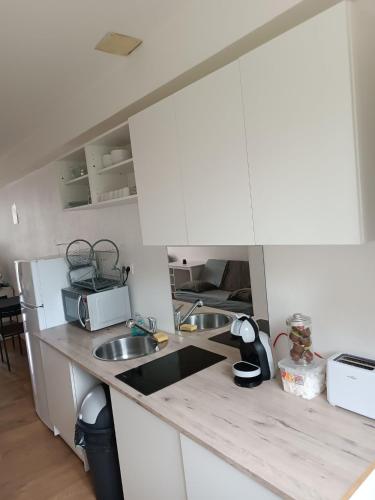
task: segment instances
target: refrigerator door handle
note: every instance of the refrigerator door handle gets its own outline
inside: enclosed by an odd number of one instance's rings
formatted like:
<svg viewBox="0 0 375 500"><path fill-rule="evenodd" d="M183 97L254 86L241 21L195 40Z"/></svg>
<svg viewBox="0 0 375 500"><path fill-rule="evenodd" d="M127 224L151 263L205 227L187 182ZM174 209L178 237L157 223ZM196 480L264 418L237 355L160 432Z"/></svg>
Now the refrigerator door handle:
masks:
<svg viewBox="0 0 375 500"><path fill-rule="evenodd" d="M32 305L25 303L21 301L20 304L22 308L29 310L35 310L39 308L43 308L44 306L43 304L39 306Z"/></svg>
<svg viewBox="0 0 375 500"><path fill-rule="evenodd" d="M78 319L83 328L86 328L85 322L81 316L81 305L83 302L82 295L79 295L77 305L77 313Z"/></svg>

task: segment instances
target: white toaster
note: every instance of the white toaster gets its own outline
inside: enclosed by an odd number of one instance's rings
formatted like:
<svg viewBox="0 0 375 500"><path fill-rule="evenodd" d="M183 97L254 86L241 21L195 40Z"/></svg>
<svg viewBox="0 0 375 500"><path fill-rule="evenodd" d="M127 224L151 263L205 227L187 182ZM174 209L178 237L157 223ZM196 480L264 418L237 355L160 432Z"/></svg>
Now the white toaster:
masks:
<svg viewBox="0 0 375 500"><path fill-rule="evenodd" d="M375 388L375 360L365 358L350 354L339 353L330 357L327 362L327 399L331 405L342 407L370 418L375 419L375 399L373 396Z"/></svg>

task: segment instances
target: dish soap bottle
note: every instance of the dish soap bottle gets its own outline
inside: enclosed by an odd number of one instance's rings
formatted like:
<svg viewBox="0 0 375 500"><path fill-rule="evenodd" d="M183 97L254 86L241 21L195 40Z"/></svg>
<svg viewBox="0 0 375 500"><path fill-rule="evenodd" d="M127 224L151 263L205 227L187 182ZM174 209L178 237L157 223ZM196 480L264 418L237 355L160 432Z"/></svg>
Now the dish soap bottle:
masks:
<svg viewBox="0 0 375 500"><path fill-rule="evenodd" d="M146 333L135 325L131 328L131 335L134 336L144 336L147 334ZM135 313L134 318L135 322L139 324L144 325L145 323L144 319L139 313Z"/></svg>

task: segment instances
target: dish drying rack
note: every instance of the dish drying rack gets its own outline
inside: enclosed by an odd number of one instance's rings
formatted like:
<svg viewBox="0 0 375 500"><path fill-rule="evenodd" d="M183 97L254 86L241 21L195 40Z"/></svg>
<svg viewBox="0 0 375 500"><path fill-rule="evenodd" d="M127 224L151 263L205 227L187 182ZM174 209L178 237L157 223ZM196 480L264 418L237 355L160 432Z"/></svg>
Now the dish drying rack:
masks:
<svg viewBox="0 0 375 500"><path fill-rule="evenodd" d="M83 239L78 239L69 243L66 250L66 259L69 266L69 279L71 286L86 289L95 292L103 291L111 289L115 287L123 286L125 282L123 274L121 270L118 266L119 256L119 250L116 244L112 240L106 239L101 239L92 244L88 241Z"/></svg>

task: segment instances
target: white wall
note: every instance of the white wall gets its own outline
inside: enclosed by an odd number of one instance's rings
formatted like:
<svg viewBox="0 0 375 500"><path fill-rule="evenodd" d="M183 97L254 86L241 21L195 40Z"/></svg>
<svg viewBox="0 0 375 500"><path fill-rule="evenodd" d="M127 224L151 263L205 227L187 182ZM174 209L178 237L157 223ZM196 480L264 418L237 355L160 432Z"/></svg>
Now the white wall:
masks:
<svg viewBox="0 0 375 500"><path fill-rule="evenodd" d="M248 246L183 246L181 247L168 247L168 255L176 257L180 261L185 258L186 258L188 262L197 261L205 261L209 259L236 260L248 260Z"/></svg>
<svg viewBox="0 0 375 500"><path fill-rule="evenodd" d="M362 246L264 247L265 264L269 314L272 336L286 329L285 320L291 313L301 312L312 316L312 328L314 349L319 352L330 353L345 351L375 356L374 304L375 300L375 243ZM286 354L286 339L281 337L277 351L280 357Z"/></svg>
<svg viewBox="0 0 375 500"><path fill-rule="evenodd" d="M257 319L268 319L269 315L268 310L268 304L266 284L264 258L263 246L248 246L248 255L250 270L252 298L254 317Z"/></svg>
<svg viewBox="0 0 375 500"><path fill-rule="evenodd" d="M0 191L0 267L14 279L13 262L16 258L40 257L58 253L57 243L65 243L75 238L81 237L93 240L102 237L112 238L120 247L121 263L134 265L136 274L129 279L133 309L147 315L151 314L158 318L160 327L173 332L166 250L160 247L142 247L137 205L121 206L92 211L65 212L61 210L58 186L53 169L46 167L5 188ZM375 243L363 246L338 246L290 247L286 246L264 247L265 268L269 316L272 336L285 329L285 318L295 311L311 315L313 320L313 338L315 350L325 353L346 350L375 356L374 306L375 296ZM13 202L17 203L21 223L17 226L12 225L10 207ZM260 296L257 317L264 317L265 298L263 292ZM279 357L286 355L286 340L281 338L277 350ZM250 265L254 281L252 261L260 262L262 256L250 252Z"/></svg>
<svg viewBox="0 0 375 500"><path fill-rule="evenodd" d="M77 238L83 238L93 242L100 238L111 238L118 244L120 251L120 263L125 265L132 264L136 273L128 278L133 312L155 316L158 321L158 326L168 331L174 331L170 291L166 249L159 247L142 247L137 204L87 211L63 212L61 205L56 174L52 167L44 167L19 181L0 190L0 267L15 286L13 261L18 258L31 258L59 254L58 243L66 243ZM11 218L11 205L14 201L17 205L20 221L20 225L13 225Z"/></svg>

